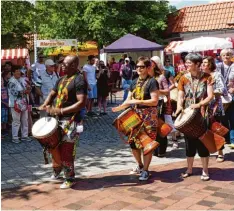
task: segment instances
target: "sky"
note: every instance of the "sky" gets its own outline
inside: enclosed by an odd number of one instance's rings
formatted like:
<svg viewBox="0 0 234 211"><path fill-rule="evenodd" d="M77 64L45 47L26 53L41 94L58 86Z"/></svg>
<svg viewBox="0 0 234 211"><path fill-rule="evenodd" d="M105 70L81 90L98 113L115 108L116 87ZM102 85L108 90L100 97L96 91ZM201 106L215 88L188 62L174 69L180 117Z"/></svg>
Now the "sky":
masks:
<svg viewBox="0 0 234 211"><path fill-rule="evenodd" d="M169 0L170 4L174 6L176 6L177 9L179 9L183 7L190 6L198 5L203 4L213 3L218 2L227 1L231 1L229 0Z"/></svg>

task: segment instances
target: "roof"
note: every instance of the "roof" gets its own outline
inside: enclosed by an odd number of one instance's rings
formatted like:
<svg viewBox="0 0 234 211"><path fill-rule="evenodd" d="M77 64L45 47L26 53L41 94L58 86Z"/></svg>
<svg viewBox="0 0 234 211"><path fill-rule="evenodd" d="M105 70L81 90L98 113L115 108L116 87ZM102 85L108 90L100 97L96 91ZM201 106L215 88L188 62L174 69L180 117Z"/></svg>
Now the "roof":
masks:
<svg viewBox="0 0 234 211"><path fill-rule="evenodd" d="M24 58L28 58L28 49L24 48L22 49L2 49L1 52L1 60L15 59Z"/></svg>
<svg viewBox="0 0 234 211"><path fill-rule="evenodd" d="M168 27L166 31L166 34L176 33L191 32L206 31L215 30L230 29L234 29L234 1L228 1L224 2L200 5L197 6L185 7L181 9L176 12L169 15L168 18Z"/></svg>
<svg viewBox="0 0 234 211"><path fill-rule="evenodd" d="M125 35L108 46L104 48L104 52L108 53L121 52L129 52L146 51L150 51L163 49L163 46L153 42L147 40L137 36L130 34L126 34L128 35Z"/></svg>

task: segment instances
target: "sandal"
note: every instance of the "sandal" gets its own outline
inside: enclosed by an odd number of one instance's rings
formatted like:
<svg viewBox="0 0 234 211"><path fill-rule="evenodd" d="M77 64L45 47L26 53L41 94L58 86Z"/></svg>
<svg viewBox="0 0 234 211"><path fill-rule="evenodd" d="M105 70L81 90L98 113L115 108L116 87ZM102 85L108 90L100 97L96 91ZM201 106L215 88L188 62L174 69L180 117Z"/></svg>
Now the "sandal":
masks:
<svg viewBox="0 0 234 211"><path fill-rule="evenodd" d="M218 162L219 163L224 162L224 156L220 155L219 154L216 160L216 162Z"/></svg>
<svg viewBox="0 0 234 211"><path fill-rule="evenodd" d="M184 172L186 173L182 173L181 176L182 178L186 178L192 176L194 174L190 173Z"/></svg>
<svg viewBox="0 0 234 211"><path fill-rule="evenodd" d="M210 179L209 175L203 174L201 177L202 182L203 181L206 181L210 180Z"/></svg>

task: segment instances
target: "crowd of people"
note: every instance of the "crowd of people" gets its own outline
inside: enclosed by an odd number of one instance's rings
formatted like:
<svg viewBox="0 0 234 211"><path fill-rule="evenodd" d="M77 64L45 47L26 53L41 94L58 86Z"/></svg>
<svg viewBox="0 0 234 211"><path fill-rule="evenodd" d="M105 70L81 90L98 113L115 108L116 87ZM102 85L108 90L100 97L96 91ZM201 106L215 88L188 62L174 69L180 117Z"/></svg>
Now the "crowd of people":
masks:
<svg viewBox="0 0 234 211"><path fill-rule="evenodd" d="M204 58L198 53L182 54L180 64L175 68L170 64L170 60L166 57L164 65L159 57L154 56L150 59L146 57L139 57L136 63L130 58L125 53L117 63L113 57L107 65L93 55L88 56L87 64L78 70L79 60L76 56L61 57L56 65L52 59L44 60L44 55L39 55L38 61L30 67L13 65L7 61L2 68L1 89L1 110L2 136L6 135L10 125L10 116L12 131L12 142L19 144L22 141L32 141L29 137L33 123L32 116L32 108L40 106L40 118L48 115L59 115L62 128L66 127L62 122L69 119L69 134L59 153L69 152L67 156L63 156L60 163L54 161L54 171L53 178L57 178L64 167L65 181L61 188L71 187L74 177L74 149L78 139L76 131L77 124L81 124L85 116L107 115L107 98L111 87L124 89L123 100L120 106L113 108L113 112L118 112L134 105L136 111L142 119L146 119L146 133L154 140L161 144L155 151L144 156L143 163L141 159L141 150L135 142L129 143L138 166L130 172L140 174L139 180L146 180L150 177L148 170L153 154L159 157L164 157L166 153L168 144L167 137L160 137L157 131L159 117L172 127L171 133L174 149L179 147L177 136L180 135L174 126L174 118L185 108L199 109L204 117L208 118L209 122L216 121L220 122L230 131L225 137L226 141L234 150L234 64L231 60L234 55L232 49L222 49L221 54L221 61L209 56ZM201 177L204 181L209 180L208 164L209 158L209 152L200 140L185 136L186 150L188 169L182 176L185 178L191 176L194 157L197 151L201 159L203 170ZM218 153L217 162L224 162L223 146ZM93 112L94 102L97 98L98 114ZM171 96L174 89L178 89L178 97ZM56 98L56 103L54 107L50 106Z"/></svg>

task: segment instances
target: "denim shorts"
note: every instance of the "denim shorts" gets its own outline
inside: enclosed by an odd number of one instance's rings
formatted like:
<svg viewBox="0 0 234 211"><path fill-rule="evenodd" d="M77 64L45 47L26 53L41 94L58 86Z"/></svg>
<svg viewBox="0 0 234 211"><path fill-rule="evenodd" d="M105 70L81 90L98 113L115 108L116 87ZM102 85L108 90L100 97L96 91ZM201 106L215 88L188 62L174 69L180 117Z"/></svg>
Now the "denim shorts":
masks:
<svg viewBox="0 0 234 211"><path fill-rule="evenodd" d="M88 99L92 99L97 98L97 85L91 85L93 84L89 85L91 89L90 92L88 89Z"/></svg>

